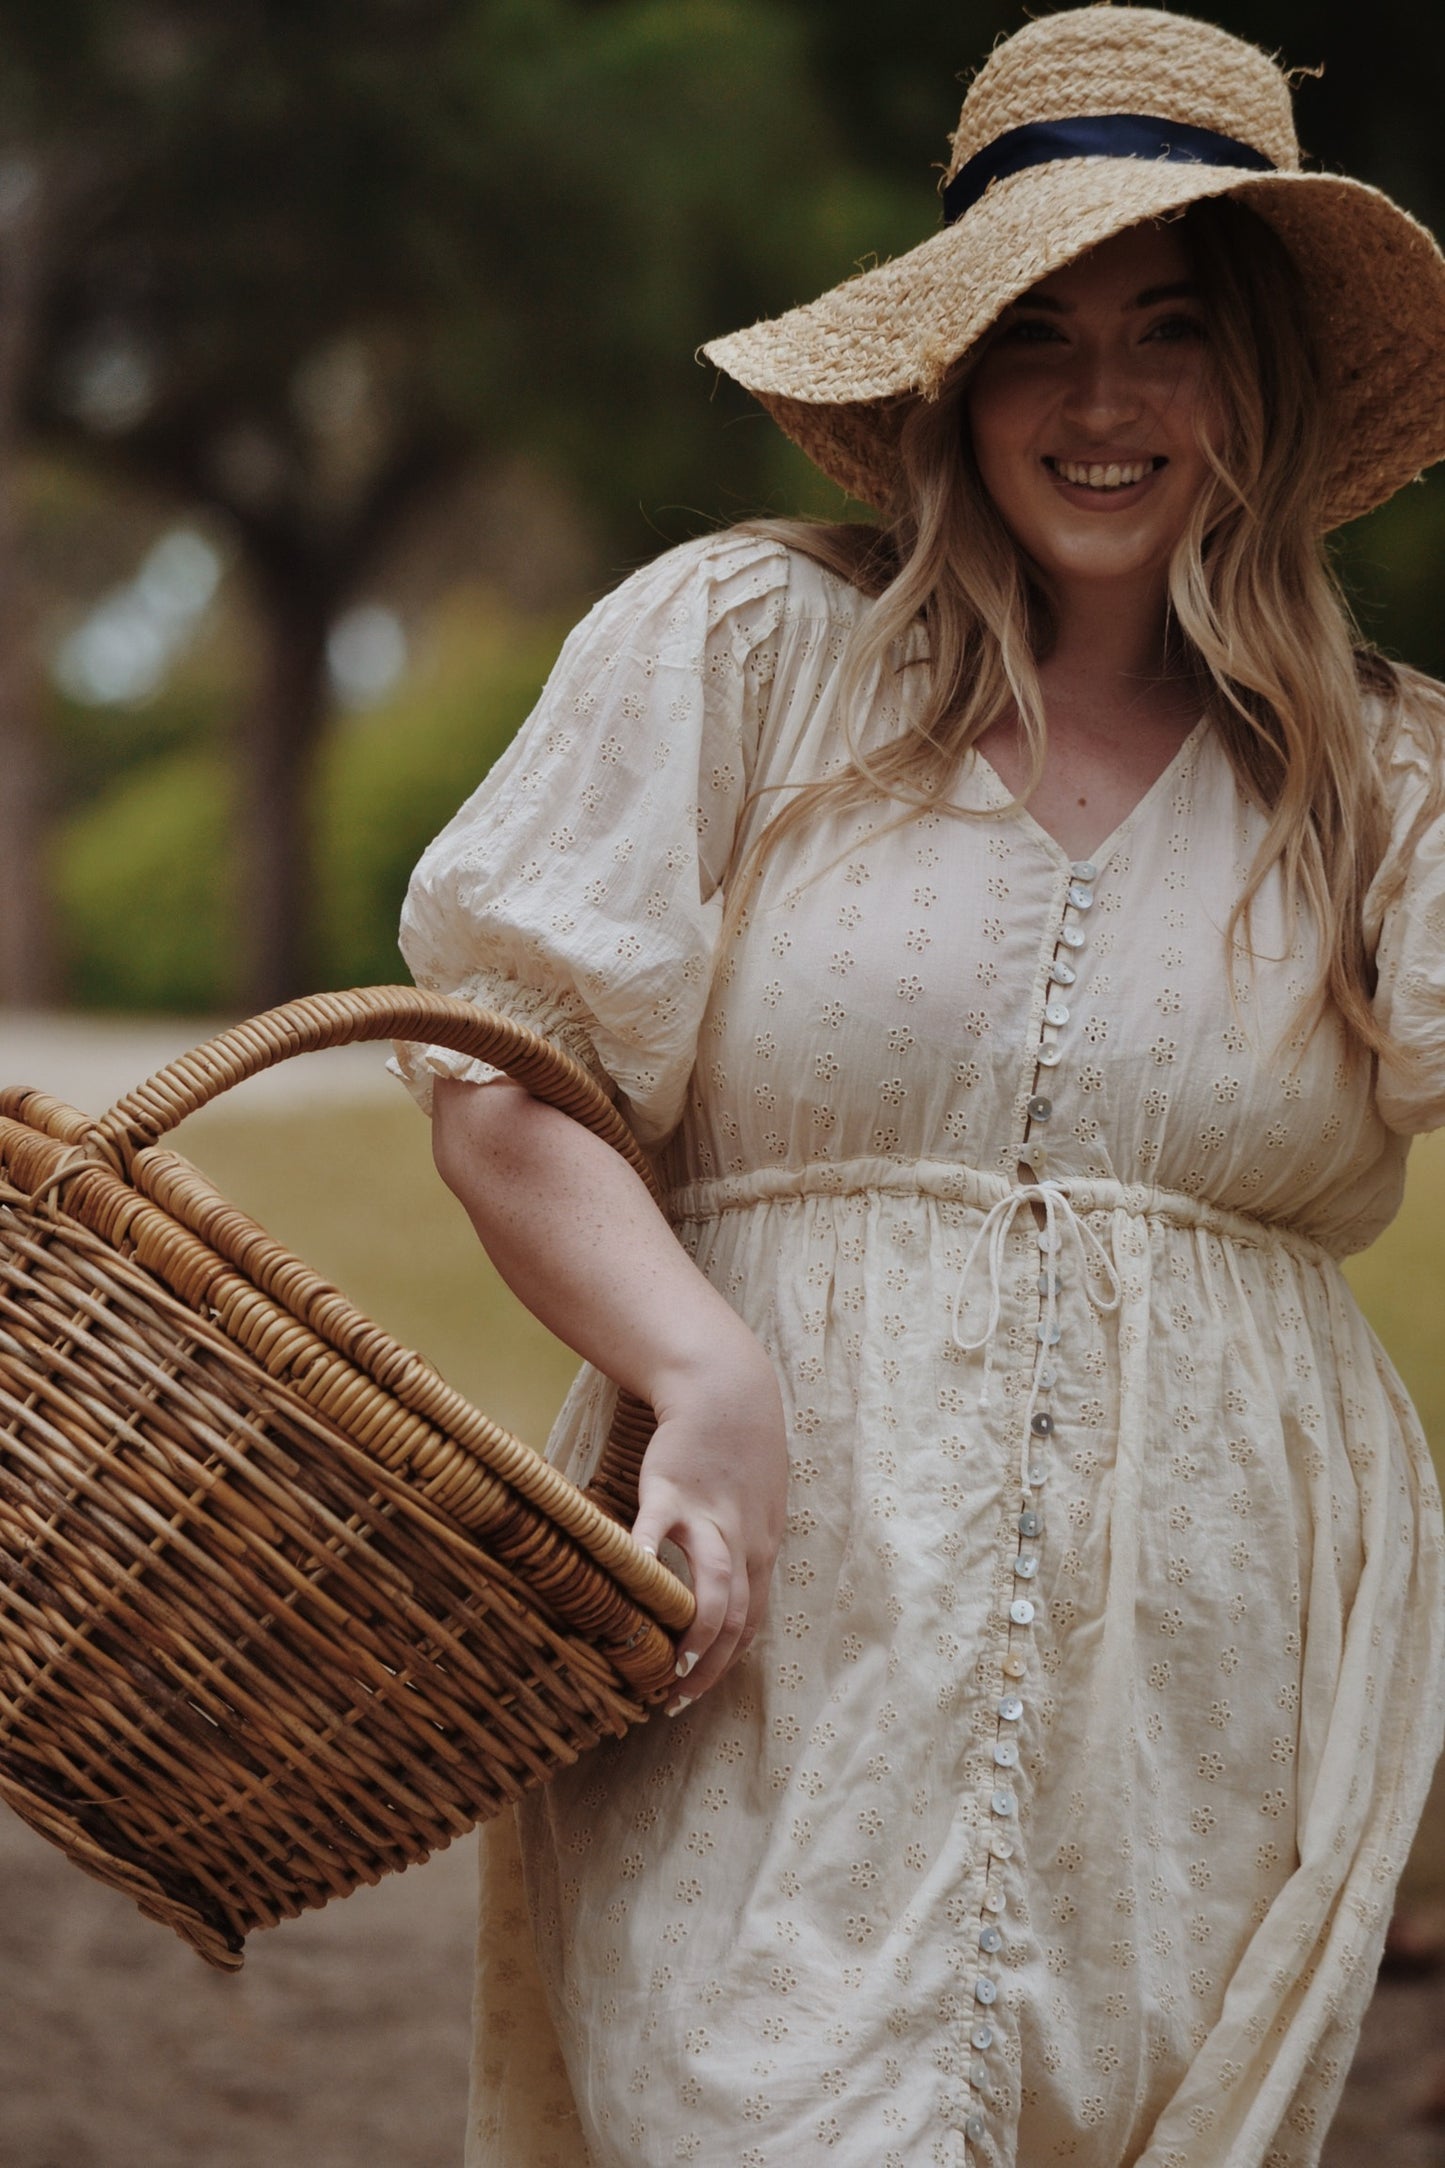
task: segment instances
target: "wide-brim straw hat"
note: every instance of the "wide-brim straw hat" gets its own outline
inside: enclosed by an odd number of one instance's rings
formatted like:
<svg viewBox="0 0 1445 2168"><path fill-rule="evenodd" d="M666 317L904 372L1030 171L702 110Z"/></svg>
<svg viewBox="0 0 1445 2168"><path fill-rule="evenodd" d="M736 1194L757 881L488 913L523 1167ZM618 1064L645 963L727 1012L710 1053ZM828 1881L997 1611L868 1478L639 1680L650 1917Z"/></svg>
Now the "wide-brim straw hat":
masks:
<svg viewBox="0 0 1445 2168"><path fill-rule="evenodd" d="M1289 250L1304 281L1337 451L1324 494L1323 526L1334 527L1378 505L1445 453L1445 259L1430 234L1379 190L1347 177L1302 169L1287 75L1262 51L1205 21L1149 8L1103 5L1069 10L1031 23L997 48L968 88L943 185L946 224L912 251L859 274L809 304L707 344L705 355L748 390L816 465L854 497L886 513L896 501L899 426L911 402L932 395L1004 309L1036 283L1120 231L1209 197L1235 197L1266 220Z"/></svg>

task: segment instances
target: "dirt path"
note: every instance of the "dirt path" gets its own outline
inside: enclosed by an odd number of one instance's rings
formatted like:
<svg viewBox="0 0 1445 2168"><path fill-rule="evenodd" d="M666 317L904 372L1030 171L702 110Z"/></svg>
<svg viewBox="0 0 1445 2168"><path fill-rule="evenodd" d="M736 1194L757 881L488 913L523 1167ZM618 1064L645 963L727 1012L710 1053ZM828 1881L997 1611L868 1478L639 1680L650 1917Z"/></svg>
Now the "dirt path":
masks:
<svg viewBox="0 0 1445 2168"><path fill-rule="evenodd" d="M127 1901L84 1876L12 1815L0 1809L0 2158L3 2168L458 2168L462 2150L475 1890L475 1846L466 1839L420 1868L254 1939L239 1977L213 1973L171 1933L144 1920Z"/></svg>
<svg viewBox="0 0 1445 2168"><path fill-rule="evenodd" d="M461 2159L475 1887L474 1846L465 1840L423 1867L254 1939L240 1976L212 1974L176 1939L78 1872L10 1815L0 1812L0 2156L4 2168L458 2168ZM1380 1986L1323 2168L1443 2168L1445 2124L1419 2112L1445 2082L1445 1969L1411 1982L1388 1980Z"/></svg>

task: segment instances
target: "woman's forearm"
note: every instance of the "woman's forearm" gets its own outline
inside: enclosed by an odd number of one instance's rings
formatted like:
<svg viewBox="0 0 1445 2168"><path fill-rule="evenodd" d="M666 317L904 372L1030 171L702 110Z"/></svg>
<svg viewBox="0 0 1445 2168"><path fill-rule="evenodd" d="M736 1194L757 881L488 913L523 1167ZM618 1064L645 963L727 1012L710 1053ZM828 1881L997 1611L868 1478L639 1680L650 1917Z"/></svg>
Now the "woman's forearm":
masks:
<svg viewBox="0 0 1445 2168"><path fill-rule="evenodd" d="M462 1202L497 1269L526 1306L572 1348L653 1408L658 1424L642 1464L634 1537L653 1551L664 1538L679 1546L690 1569L698 1612L680 1646L679 1674L690 1682L670 1714L707 1689L748 1646L762 1619L784 1516L787 1456L781 1400L772 1364L750 1330L685 1255L636 1173L602 1140L516 1086L440 1080L435 1093L434 1152L440 1173Z"/></svg>

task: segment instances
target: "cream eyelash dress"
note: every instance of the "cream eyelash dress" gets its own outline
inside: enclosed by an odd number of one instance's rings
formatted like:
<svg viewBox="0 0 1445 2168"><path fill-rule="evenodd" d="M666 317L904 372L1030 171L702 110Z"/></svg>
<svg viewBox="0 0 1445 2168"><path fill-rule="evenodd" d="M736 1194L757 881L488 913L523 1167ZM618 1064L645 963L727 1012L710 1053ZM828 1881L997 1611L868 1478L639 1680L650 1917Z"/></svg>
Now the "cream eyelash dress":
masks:
<svg viewBox="0 0 1445 2168"><path fill-rule="evenodd" d="M1391 1900L1441 1739L1442 1526L1419 1424L1337 1270L1396 1210L1409 1133L1445 1122L1445 834L1428 833L1378 937L1381 1013L1420 1060L1411 1077L1378 1077L1327 1027L1301 1052L1276 1045L1311 974L1310 935L1266 888L1232 1006L1221 934L1260 832L1205 724L1091 862L1073 864L1028 816L838 821L787 843L726 955L719 884L766 784L820 774L842 745L836 678L859 595L776 542L729 534L672 551L601 604L570 639L530 725L416 869L402 939L416 978L537 1024L611 1081L658 1162L680 1239L777 1359L791 1436L790 1515L766 1628L746 1662L692 1712L599 1750L521 1812L524 1908L511 1821L487 1832L470 2168L934 2168L1303 2168L1316 2161L1371 1983ZM605 1429L609 1388L584 1371L550 1449L583 1477ZM1389 773L1402 834L1425 788L1426 724L1407 720ZM862 734L890 735L923 665L877 688ZM432 1073L478 1074L444 1051L402 1048L402 1067L425 1102ZM1005 807L1003 785L977 760L957 790L962 806Z"/></svg>

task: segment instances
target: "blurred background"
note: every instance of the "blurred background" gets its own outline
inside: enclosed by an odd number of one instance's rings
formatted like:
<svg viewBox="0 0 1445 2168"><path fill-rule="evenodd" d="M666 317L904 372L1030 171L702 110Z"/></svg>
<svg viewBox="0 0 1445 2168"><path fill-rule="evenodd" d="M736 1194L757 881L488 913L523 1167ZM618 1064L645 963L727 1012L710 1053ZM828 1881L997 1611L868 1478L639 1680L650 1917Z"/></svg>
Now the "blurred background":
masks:
<svg viewBox="0 0 1445 2168"><path fill-rule="evenodd" d="M393 932L409 866L524 717L566 627L599 592L665 545L760 509L838 512L843 502L740 394L694 360L704 338L787 306L935 230L937 179L968 71L1024 10L967 0L535 0L0 0L0 1081L37 1081L95 1110L217 1019L312 989L404 978ZM326 2167L362 2161L441 2168L460 2159L471 1863L458 1854L262 1941L240 1981L222 1981L7 1820L0 1855L0 2168ZM367 1070L201 1116L180 1140L224 1186L501 1419L540 1440L567 1373L564 1353L514 1316L430 1174L423 1124ZM1205 11L1299 67L1299 131L1314 161L1376 182L1437 231L1445 224L1445 16L1403 1L1255 0ZM1436 1801L1412 1865L1386 1980L1329 2163L1442 2161L1445 1802ZM1364 631L1391 652L1445 676L1445 482L1413 486L1334 545ZM1405 1217L1355 1277L1440 1446L1445 1432L1438 1326L1445 1153L1419 1152Z"/></svg>

